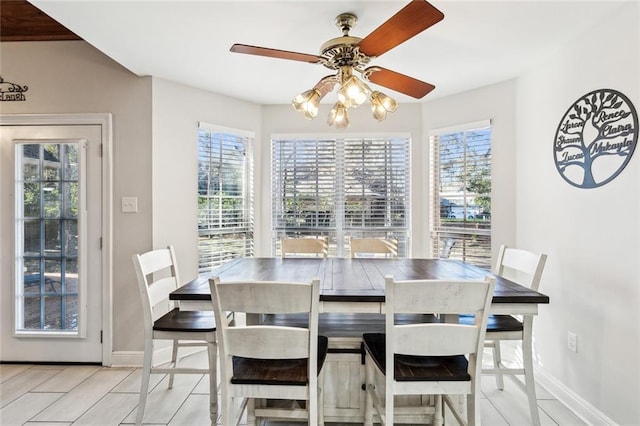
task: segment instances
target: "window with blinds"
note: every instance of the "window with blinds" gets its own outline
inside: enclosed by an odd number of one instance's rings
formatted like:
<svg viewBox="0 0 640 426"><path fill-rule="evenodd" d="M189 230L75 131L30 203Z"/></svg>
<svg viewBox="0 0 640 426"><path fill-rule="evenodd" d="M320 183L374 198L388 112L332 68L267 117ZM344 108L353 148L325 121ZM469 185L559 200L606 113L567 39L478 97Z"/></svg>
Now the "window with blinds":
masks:
<svg viewBox="0 0 640 426"><path fill-rule="evenodd" d="M250 150L253 137L241 131L222 129L200 123L198 131L198 234L199 272L207 271L233 258L253 256L253 211L252 168Z"/></svg>
<svg viewBox="0 0 640 426"><path fill-rule="evenodd" d="M329 254L336 256L348 256L347 236L397 238L400 256L406 256L409 218L409 157L410 141L408 137L391 138L300 139L296 138L277 138L272 141L272 218L274 252L279 253L279 240L286 237L325 236L329 238Z"/></svg>
<svg viewBox="0 0 640 426"><path fill-rule="evenodd" d="M491 268L491 121L484 121L433 131L430 136L431 160L431 231L434 254L444 257L456 258L485 267Z"/></svg>

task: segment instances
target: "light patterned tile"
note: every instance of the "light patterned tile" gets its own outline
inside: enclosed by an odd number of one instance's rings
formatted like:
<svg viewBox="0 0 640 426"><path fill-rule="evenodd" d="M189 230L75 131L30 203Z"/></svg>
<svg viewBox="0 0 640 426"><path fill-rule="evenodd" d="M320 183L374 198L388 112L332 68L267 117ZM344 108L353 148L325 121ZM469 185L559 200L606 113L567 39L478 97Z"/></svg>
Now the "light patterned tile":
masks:
<svg viewBox="0 0 640 426"><path fill-rule="evenodd" d="M57 374L33 389L33 391L40 392L68 392L95 373L100 370L101 367L97 366L70 366L61 371Z"/></svg>
<svg viewBox="0 0 640 426"><path fill-rule="evenodd" d="M103 370L97 372L65 395L33 419L35 421L47 421L62 422L69 421L73 422L81 416L108 393L131 372L125 371L111 371Z"/></svg>
<svg viewBox="0 0 640 426"><path fill-rule="evenodd" d="M505 390L502 391L496 388L493 380L488 384L484 379L482 382L482 391L490 402L499 412L502 415L509 425L518 426L531 424L531 415L526 395L513 384L509 380L505 380ZM541 425L556 425L552 418L547 415L544 411L539 409L539 413Z"/></svg>
<svg viewBox="0 0 640 426"><path fill-rule="evenodd" d="M193 392L195 394L204 394L208 395L210 390L210 388L209 375L203 375L201 379L198 383ZM219 391L219 386L218 388L218 393Z"/></svg>
<svg viewBox="0 0 640 426"><path fill-rule="evenodd" d="M46 366L2 365L0 373L3 382L0 386L2 404L6 406L0 410L0 425L5 426L21 425L30 426L66 426L76 421L73 426L85 425L128 425L134 423L141 375L141 369L101 367L84 380L80 379L84 367L60 366ZM149 396L145 426L167 426L208 424L208 375L177 375L174 390L167 389L167 375L151 375L152 391ZM530 424L529 410L525 394L510 380L505 380L505 391L497 390L493 376L483 376L481 404L483 424L493 426L522 426ZM585 425L580 419L542 388L538 388L538 402L542 425ZM188 364L206 363L206 356L196 355L187 359ZM298 426L298 423L267 422L266 426ZM335 422L327 426L343 426ZM11 401L5 402L5 397L12 397ZM49 393L42 390L54 390Z"/></svg>
<svg viewBox="0 0 640 426"><path fill-rule="evenodd" d="M538 404L544 412L551 416L559 425L566 426L583 426L587 424L578 417L569 409L557 400L545 400L541 401L538 401Z"/></svg>
<svg viewBox="0 0 640 426"><path fill-rule="evenodd" d="M112 390L112 392L133 393L139 394L140 390L142 374L142 368L138 368L133 371L120 383ZM150 378L149 389L152 390L163 380L166 375L160 374L152 374Z"/></svg>
<svg viewBox="0 0 640 426"><path fill-rule="evenodd" d="M209 408L209 399L208 395L195 394L191 394L179 409L176 414L169 423L169 426L180 426L205 425L210 423Z"/></svg>
<svg viewBox="0 0 640 426"><path fill-rule="evenodd" d="M508 424L504 418L496 408L491 404L490 400L486 399L481 399L481 420L483 424L493 426L508 426Z"/></svg>
<svg viewBox="0 0 640 426"><path fill-rule="evenodd" d="M57 370L51 369L38 369L32 368L23 371L0 384L0 395L2 396L0 400L0 408L4 407L26 393L52 377L61 371L61 368Z"/></svg>
<svg viewBox="0 0 640 426"><path fill-rule="evenodd" d="M26 393L11 403L0 409L0 424L7 426L21 425L28 421L44 409L63 396L65 393Z"/></svg>
<svg viewBox="0 0 640 426"><path fill-rule="evenodd" d="M17 364L0 364L0 383L1 383L29 369L30 367L29 365Z"/></svg>
<svg viewBox="0 0 640 426"><path fill-rule="evenodd" d="M73 423L67 422L28 422L23 425L24 426L71 426L72 424Z"/></svg>
<svg viewBox="0 0 640 426"><path fill-rule="evenodd" d="M92 407L75 422L72 424L75 426L118 426L130 413L134 412L138 402L138 394L118 393L109 393Z"/></svg>
<svg viewBox="0 0 640 426"><path fill-rule="evenodd" d="M181 374L175 376L174 385L172 389L167 389L168 377L166 377L149 393L146 404L145 410L144 423L152 423L167 424L172 418L196 386L202 375L190 374ZM135 411L125 419L125 422L133 423L135 419Z"/></svg>
<svg viewBox="0 0 640 426"><path fill-rule="evenodd" d="M504 381L505 391L510 392L519 393L523 395L525 394L522 391L518 386L513 380L514 379L504 375ZM496 381L494 375L483 375L481 381L482 379L482 384L483 390L486 389L488 390L493 389L498 390ZM536 384L536 400L547 399L555 399L546 389L537 383ZM523 376L515 376L516 379L521 381L523 380Z"/></svg>

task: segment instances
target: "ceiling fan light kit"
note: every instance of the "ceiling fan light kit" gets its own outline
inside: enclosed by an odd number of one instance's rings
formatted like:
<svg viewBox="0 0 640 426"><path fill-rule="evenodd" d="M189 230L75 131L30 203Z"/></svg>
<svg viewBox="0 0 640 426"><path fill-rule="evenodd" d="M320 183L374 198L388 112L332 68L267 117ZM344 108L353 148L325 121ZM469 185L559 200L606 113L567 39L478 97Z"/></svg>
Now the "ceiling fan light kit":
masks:
<svg viewBox="0 0 640 426"><path fill-rule="evenodd" d="M295 96L292 101L293 108L301 113L308 119L314 119L318 113L320 101L338 85L337 95L338 100L329 113L328 124L340 129L345 128L349 125L348 108L357 108L369 99L373 116L378 121L384 120L388 112L395 112L399 105L393 98L379 91L372 90L365 81L420 99L436 87L433 85L381 67L367 67L371 60L381 55L443 19L445 15L425 0L414 0L364 38L349 36L349 32L357 21L357 17L349 12L336 16L335 23L344 35L325 42L321 47L319 55L308 54L240 44L235 44L230 48L232 52L314 63L318 63L337 72L320 80L314 87ZM360 73L364 81L357 77L353 71Z"/></svg>

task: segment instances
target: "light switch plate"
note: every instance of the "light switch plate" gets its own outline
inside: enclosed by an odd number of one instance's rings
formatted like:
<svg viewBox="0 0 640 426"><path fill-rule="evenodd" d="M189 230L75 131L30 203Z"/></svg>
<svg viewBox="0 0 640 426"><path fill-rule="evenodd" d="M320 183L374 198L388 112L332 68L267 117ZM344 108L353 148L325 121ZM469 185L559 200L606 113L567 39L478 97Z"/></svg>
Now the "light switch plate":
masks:
<svg viewBox="0 0 640 426"><path fill-rule="evenodd" d="M122 204L121 208L122 212L127 213L136 213L138 210L138 201L137 197L122 197Z"/></svg>

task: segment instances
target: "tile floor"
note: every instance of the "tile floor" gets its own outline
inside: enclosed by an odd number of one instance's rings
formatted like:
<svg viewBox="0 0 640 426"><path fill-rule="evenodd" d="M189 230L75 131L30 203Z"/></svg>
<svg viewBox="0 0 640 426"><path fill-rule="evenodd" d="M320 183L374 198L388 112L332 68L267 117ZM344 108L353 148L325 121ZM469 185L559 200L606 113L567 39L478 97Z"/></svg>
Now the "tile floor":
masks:
<svg viewBox="0 0 640 426"><path fill-rule="evenodd" d="M91 366L24 365L4 364L0 366L0 424L4 426L29 425L34 426L125 425L134 423L141 373L140 368L111 368ZM173 390L167 389L167 378L162 375L153 375L144 423L152 425L185 426L208 425L208 377L201 375L180 375L176 377ZM484 376L482 382L482 425L495 426L524 426L530 424L527 401L523 393L509 380L505 380L505 391L497 390L493 376ZM586 425L569 410L542 388L538 386L538 404L542 425ZM197 363L206 362L206 356L202 353L191 356L189 362Z"/></svg>

